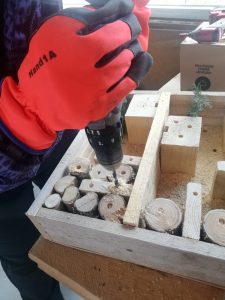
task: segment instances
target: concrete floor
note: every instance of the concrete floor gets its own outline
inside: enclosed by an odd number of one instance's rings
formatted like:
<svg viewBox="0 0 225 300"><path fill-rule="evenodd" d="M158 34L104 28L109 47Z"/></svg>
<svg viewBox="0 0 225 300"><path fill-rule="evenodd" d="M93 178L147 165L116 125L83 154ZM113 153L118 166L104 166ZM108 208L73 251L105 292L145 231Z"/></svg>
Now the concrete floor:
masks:
<svg viewBox="0 0 225 300"><path fill-rule="evenodd" d="M6 276L0 264L0 300L22 300L18 291L11 283ZM82 300L82 298L77 295L67 288L62 285L61 284L61 289L65 300Z"/></svg>

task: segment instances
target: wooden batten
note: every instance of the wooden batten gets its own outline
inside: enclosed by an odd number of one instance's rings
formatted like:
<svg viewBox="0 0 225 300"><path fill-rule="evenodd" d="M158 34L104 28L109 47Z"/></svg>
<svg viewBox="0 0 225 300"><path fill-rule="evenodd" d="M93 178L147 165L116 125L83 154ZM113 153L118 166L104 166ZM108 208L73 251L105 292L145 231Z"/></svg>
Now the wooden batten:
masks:
<svg viewBox="0 0 225 300"><path fill-rule="evenodd" d="M129 200L125 215L124 216L123 223L126 225L137 227L139 223L139 219L141 211L145 206L149 202L155 198L157 185L157 173L158 155L160 144L161 139L163 131L164 125L169 113L170 99L170 93L162 93L160 97L158 106L147 141L146 145L139 169L137 177L134 184L131 196Z"/></svg>
<svg viewBox="0 0 225 300"><path fill-rule="evenodd" d="M196 165L197 161L197 155L199 147L200 141L201 131L202 117L173 116L169 116L166 125L167 131L163 133L161 144L161 171L164 173L183 173L193 175L195 174Z"/></svg>
<svg viewBox="0 0 225 300"><path fill-rule="evenodd" d="M186 206L185 209L183 226L182 235L184 237L199 240L200 238L201 222L202 200L202 188L201 184L195 183L188 183L187 188Z"/></svg>

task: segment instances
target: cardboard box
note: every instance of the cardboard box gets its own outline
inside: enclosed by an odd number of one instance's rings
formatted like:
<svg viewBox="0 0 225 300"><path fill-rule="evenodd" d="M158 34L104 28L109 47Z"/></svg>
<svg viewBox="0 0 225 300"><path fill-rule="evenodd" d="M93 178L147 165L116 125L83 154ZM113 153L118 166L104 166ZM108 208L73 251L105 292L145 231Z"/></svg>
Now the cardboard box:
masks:
<svg viewBox="0 0 225 300"><path fill-rule="evenodd" d="M187 91L193 89L193 85L196 84L201 83L202 87L202 90L215 91L225 91L225 82L224 78L225 74L225 43L211 43L200 44L188 37L181 43L180 52L180 61L181 83L181 90Z"/></svg>

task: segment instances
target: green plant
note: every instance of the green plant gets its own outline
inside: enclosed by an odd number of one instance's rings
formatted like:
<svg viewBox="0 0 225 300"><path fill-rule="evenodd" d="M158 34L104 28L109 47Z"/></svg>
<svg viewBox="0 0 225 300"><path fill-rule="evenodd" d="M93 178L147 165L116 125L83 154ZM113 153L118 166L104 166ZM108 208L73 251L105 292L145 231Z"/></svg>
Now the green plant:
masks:
<svg viewBox="0 0 225 300"><path fill-rule="evenodd" d="M200 84L198 85L194 85L194 86L193 90L194 94L192 101L192 104L190 109L188 113L189 116L195 117L199 116L200 112L202 112L205 108L209 107L210 109L211 105L207 96L206 95L202 95L201 85Z"/></svg>

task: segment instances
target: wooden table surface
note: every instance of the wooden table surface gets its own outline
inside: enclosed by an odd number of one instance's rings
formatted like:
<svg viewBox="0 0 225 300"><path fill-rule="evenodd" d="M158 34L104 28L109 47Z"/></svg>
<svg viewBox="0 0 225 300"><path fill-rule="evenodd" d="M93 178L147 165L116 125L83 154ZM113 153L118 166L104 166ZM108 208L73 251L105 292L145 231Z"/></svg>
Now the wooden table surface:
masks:
<svg viewBox="0 0 225 300"><path fill-rule="evenodd" d="M32 248L29 255L31 259L35 261L42 270L64 284L87 300L103 299L106 300L148 300L146 299L155 300L220 300L224 300L224 290L201 283L144 267L110 258L59 245L44 239L41 237Z"/></svg>

